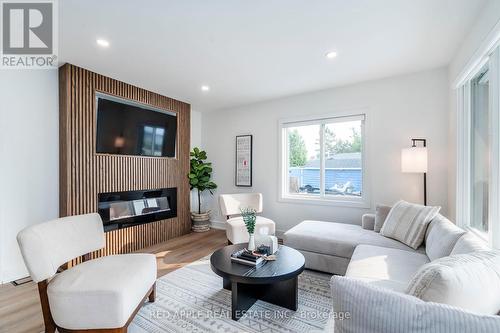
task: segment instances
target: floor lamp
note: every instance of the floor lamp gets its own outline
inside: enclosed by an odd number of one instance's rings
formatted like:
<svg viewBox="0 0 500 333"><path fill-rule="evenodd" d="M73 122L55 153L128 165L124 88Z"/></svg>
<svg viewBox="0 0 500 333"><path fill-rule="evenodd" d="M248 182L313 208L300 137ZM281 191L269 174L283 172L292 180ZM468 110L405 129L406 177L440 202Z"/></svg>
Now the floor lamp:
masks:
<svg viewBox="0 0 500 333"><path fill-rule="evenodd" d="M401 169L403 173L423 173L424 191L424 205L427 205L427 194L426 175L428 167L428 156L426 144L426 139L411 139L412 143L411 148L402 149L401 158ZM422 143L422 147L417 147L418 142Z"/></svg>

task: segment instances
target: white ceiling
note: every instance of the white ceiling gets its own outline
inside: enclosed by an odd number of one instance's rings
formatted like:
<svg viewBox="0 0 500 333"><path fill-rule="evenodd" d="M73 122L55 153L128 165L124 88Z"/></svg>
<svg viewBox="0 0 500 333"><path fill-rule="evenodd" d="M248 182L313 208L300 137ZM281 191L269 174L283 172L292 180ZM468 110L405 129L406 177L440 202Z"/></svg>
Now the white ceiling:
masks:
<svg viewBox="0 0 500 333"><path fill-rule="evenodd" d="M229 107L357 82L428 69L447 65L485 2L481 0L280 0L179 0L175 1L155 0L61 0L60 5L60 59L156 92L191 103L195 110L203 111ZM96 45L96 38L104 38L110 41L110 47L104 50ZM332 50L339 52L335 60L325 59L325 53ZM203 93L199 88L208 84L212 90Z"/></svg>

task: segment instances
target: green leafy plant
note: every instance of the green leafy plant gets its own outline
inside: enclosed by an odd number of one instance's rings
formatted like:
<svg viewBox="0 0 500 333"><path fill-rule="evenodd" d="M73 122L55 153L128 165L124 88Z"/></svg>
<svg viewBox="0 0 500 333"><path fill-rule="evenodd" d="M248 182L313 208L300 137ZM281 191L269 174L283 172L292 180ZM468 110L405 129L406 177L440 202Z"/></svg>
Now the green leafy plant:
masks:
<svg viewBox="0 0 500 333"><path fill-rule="evenodd" d="M253 234L255 230L256 218L256 210L252 208L248 207L246 208L240 208L240 211L249 234Z"/></svg>
<svg viewBox="0 0 500 333"><path fill-rule="evenodd" d="M207 189L213 196L213 192L212 190L217 188L217 185L211 181L212 167L212 163L206 162L207 156L206 152L196 147L190 152L190 171L188 175L190 187L191 190L196 189L198 196L198 214L201 214L201 193Z"/></svg>
<svg viewBox="0 0 500 333"><path fill-rule="evenodd" d="M305 142L303 138L300 134L297 129L292 130L294 131L289 132L289 167L301 167L306 165L307 161L307 150Z"/></svg>

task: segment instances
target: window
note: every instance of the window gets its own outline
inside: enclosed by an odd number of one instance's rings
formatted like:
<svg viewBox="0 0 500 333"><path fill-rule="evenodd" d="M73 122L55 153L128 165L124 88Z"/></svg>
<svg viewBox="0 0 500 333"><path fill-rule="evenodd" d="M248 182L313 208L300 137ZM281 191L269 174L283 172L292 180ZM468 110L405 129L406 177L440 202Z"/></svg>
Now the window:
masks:
<svg viewBox="0 0 500 333"><path fill-rule="evenodd" d="M490 143L489 112L489 89L488 70L486 66L471 81L471 130L470 134L471 146L470 154L471 187L471 212L470 227L487 234L489 221L488 215L489 205L489 195L490 181L489 177L490 169Z"/></svg>
<svg viewBox="0 0 500 333"><path fill-rule="evenodd" d="M487 52L485 52L475 68L467 69L468 74L457 84L457 188L456 214L457 222L460 226L472 231L490 243L493 247L500 248L500 47Z"/></svg>
<svg viewBox="0 0 500 333"><path fill-rule="evenodd" d="M301 120L280 121L281 139L281 200L304 200L314 202L330 203L337 202L349 205L365 206L367 202L364 186L365 172L364 164L365 115L348 116Z"/></svg>

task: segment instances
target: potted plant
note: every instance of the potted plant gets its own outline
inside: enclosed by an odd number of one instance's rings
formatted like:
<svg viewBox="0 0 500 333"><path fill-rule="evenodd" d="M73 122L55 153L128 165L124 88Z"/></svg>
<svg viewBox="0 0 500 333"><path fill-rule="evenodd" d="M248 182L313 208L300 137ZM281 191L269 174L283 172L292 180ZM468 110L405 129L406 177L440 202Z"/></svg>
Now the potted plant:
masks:
<svg viewBox="0 0 500 333"><path fill-rule="evenodd" d="M241 208L240 211L244 222L246 227L249 234L249 242L247 248L250 252L255 250L255 240L254 236L256 220L256 210L252 208L248 207L246 208Z"/></svg>
<svg viewBox="0 0 500 333"><path fill-rule="evenodd" d="M210 230L209 217L210 211L202 212L201 209L201 194L207 189L213 196L213 192L212 190L217 188L217 185L211 181L212 163L206 162L207 156L206 152L196 147L190 152L190 170L188 177L191 190L196 189L198 198L198 212L191 212L192 222L193 220L192 230L196 232L202 232Z"/></svg>

